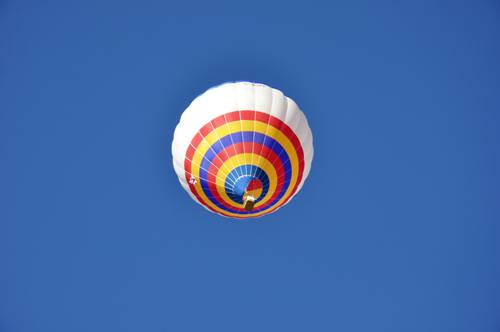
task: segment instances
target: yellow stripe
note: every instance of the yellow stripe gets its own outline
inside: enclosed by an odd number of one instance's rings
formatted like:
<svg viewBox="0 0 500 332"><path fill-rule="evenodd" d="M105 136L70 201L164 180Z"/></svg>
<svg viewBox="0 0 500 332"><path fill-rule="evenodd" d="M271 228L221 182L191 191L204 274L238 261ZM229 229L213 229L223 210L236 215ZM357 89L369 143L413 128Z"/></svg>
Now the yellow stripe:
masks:
<svg viewBox="0 0 500 332"><path fill-rule="evenodd" d="M277 140L279 134L281 133L280 130L272 126L268 126L267 132L266 135L274 139L275 140Z"/></svg>
<svg viewBox="0 0 500 332"><path fill-rule="evenodd" d="M255 122L255 130L253 131L258 132L264 134L266 134L267 129L268 125L265 123L259 122Z"/></svg>
<svg viewBox="0 0 500 332"><path fill-rule="evenodd" d="M240 121L233 121L235 122L228 123L229 131L232 133L234 133L242 131L242 129Z"/></svg>
<svg viewBox="0 0 500 332"><path fill-rule="evenodd" d="M209 146L211 146L219 140L219 136L218 138L216 131L211 131L206 137L205 135L205 139Z"/></svg>
<svg viewBox="0 0 500 332"><path fill-rule="evenodd" d="M251 120L243 120L241 121L242 131L254 131L254 125L255 121Z"/></svg>
<svg viewBox="0 0 500 332"><path fill-rule="evenodd" d="M224 125L215 129L215 131L220 138L221 138L226 136L230 134L228 126Z"/></svg>

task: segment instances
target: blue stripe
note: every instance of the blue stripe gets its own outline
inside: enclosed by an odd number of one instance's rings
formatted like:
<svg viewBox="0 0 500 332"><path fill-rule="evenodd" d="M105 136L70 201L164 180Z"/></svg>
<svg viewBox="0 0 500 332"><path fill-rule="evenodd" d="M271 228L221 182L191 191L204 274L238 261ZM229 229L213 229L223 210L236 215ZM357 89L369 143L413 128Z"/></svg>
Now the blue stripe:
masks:
<svg viewBox="0 0 500 332"><path fill-rule="evenodd" d="M242 133L243 137L243 141L246 142L252 142L253 144L253 140L254 132L250 132L247 131L243 132Z"/></svg>
<svg viewBox="0 0 500 332"><path fill-rule="evenodd" d="M224 147L227 147L232 145L233 143L231 139L230 135L226 135L228 136L225 136L219 140Z"/></svg>
<svg viewBox="0 0 500 332"><path fill-rule="evenodd" d="M201 163L200 166L201 166L200 173L201 173L202 169L205 174L205 175L202 177L206 179L207 177L206 175L208 170L211 164L211 161L210 161L205 158L203 158ZM201 175L200 176L201 178Z"/></svg>
<svg viewBox="0 0 500 332"><path fill-rule="evenodd" d="M218 141L214 143L211 147L215 153L215 154L219 154L224 148L224 147L220 140L218 140Z"/></svg>
<svg viewBox="0 0 500 332"><path fill-rule="evenodd" d="M263 145L263 143L265 139L266 135L261 134L256 132L255 135L254 139L254 143Z"/></svg>

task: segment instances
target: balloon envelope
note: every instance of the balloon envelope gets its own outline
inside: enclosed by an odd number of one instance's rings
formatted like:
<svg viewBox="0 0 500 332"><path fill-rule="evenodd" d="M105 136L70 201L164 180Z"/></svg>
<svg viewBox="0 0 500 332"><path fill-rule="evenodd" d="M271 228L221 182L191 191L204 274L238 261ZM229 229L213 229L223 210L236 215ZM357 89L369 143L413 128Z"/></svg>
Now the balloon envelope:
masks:
<svg viewBox="0 0 500 332"><path fill-rule="evenodd" d="M305 116L293 100L287 97L280 91L263 84L250 82L228 82L210 89L195 99L182 115L179 123L176 128L172 145L173 163L181 184L194 200L209 210L224 216L239 218L258 217L272 212L284 205L300 190L309 173L313 156L312 134ZM247 196L252 196L255 201L252 211L246 211L244 207Z"/></svg>

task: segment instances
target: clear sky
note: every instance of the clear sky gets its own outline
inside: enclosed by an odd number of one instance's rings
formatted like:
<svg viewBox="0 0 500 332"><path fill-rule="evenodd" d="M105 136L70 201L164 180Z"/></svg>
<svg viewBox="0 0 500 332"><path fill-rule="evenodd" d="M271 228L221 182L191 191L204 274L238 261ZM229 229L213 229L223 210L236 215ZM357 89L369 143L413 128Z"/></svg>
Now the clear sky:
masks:
<svg viewBox="0 0 500 332"><path fill-rule="evenodd" d="M5 1L0 2L0 331L85 331L492 331L500 331L500 5L498 1L92 1ZM308 119L314 136L315 157L306 184L290 203L273 214L254 220L227 219L202 209L181 187L172 166L171 146L175 125L192 100L211 86L234 80L260 81L277 88L296 101Z"/></svg>

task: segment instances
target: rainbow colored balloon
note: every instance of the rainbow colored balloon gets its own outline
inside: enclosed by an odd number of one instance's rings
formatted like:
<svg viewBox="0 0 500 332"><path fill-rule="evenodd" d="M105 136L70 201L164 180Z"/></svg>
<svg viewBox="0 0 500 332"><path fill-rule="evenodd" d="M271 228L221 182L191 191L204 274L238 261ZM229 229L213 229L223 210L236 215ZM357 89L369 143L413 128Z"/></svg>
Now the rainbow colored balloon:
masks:
<svg viewBox="0 0 500 332"><path fill-rule="evenodd" d="M301 188L310 171L313 154L313 137L306 118L294 101L287 97L280 91L263 84L243 81L225 83L210 89L195 99L182 115L179 123L176 128L172 144L173 164L181 184L194 200L209 210L226 217L244 218L257 217L273 212L287 203Z"/></svg>

